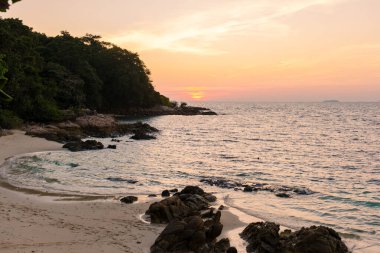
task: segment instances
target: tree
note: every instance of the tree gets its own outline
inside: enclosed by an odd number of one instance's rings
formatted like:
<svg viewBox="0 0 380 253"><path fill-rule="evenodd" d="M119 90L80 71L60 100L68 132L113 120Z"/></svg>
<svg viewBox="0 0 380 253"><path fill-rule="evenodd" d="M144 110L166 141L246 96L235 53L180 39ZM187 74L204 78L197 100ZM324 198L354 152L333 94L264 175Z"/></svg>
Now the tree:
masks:
<svg viewBox="0 0 380 253"><path fill-rule="evenodd" d="M5 12L9 9L10 3L8 2L12 2L13 5L15 3L20 1L22 0L10 0L12 1L6 0L0 0L0 10L1 12Z"/></svg>
<svg viewBox="0 0 380 253"><path fill-rule="evenodd" d="M5 77L5 73L9 70L6 67L5 63L3 60L4 56L2 55L0 55L0 100L2 101L6 101L8 102L12 100L12 97L10 96L2 90L7 82L8 79Z"/></svg>

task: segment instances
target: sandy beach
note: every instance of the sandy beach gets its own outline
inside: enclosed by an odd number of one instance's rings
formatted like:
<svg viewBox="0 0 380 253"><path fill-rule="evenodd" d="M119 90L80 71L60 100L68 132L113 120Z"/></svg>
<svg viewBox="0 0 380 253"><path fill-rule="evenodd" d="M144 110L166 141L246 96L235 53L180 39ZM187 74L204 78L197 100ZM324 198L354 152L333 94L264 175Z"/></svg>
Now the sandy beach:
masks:
<svg viewBox="0 0 380 253"><path fill-rule="evenodd" d="M161 226L154 226L139 220L139 215L145 212L148 207L148 203L141 203L130 205L122 204L118 201L56 201L51 197L45 197L13 191L0 187L0 219L1 225L0 252L134 252L148 252L149 248L162 228ZM61 149L61 144L27 136L21 131L14 131L14 134L0 138L0 165L7 158L18 154Z"/></svg>
<svg viewBox="0 0 380 253"><path fill-rule="evenodd" d="M139 217L148 209L149 201L129 205L121 204L117 199L89 201L65 201L56 197L42 196L34 194L28 194L0 187L0 220L1 224L0 233L0 252L47 252L51 253L64 252L106 252L110 253L125 252L149 252L150 247L164 226L153 225L143 222ZM27 136L21 131L14 131L14 134L0 138L0 164L4 163L6 158L19 154L32 152L60 150L61 144ZM239 219L228 211L223 211L222 222L224 226L224 236L234 229L243 226Z"/></svg>

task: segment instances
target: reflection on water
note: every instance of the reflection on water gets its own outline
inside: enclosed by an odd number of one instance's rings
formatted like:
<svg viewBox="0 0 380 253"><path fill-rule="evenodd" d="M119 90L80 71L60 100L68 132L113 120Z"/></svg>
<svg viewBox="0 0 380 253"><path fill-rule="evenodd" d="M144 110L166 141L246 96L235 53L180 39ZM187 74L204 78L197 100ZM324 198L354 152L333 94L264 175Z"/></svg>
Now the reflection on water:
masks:
<svg viewBox="0 0 380 253"><path fill-rule="evenodd" d="M75 153L63 152L46 152L20 158L8 167L6 176L12 184L50 191L79 192L97 194L121 194L130 193L141 194L158 193L167 188L182 187L189 184L200 184L200 177L217 177L245 183L263 183L311 188L316 194L306 196L298 195L288 199L279 198L268 192L246 193L206 186L209 190L229 195L229 204L257 217L267 220L275 221L292 228L315 224L330 225L349 237L377 241L380 231L380 103L336 103L332 104L320 103L264 103L256 104L240 103L214 103L205 105L218 112L220 116L166 116L147 119L148 123L161 130L157 140L147 141L131 141L126 137L121 138L116 150L106 150ZM103 139L105 146L112 143L110 139Z"/></svg>

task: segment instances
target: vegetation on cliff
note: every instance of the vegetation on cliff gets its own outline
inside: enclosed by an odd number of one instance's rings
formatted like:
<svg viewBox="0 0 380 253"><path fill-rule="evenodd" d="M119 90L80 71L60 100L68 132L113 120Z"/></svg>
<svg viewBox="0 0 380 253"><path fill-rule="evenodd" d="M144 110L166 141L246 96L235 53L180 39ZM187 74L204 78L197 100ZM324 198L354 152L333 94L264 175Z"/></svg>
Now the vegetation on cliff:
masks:
<svg viewBox="0 0 380 253"><path fill-rule="evenodd" d="M110 113L123 113L132 108L147 108L157 105L169 105L169 99L161 95L154 88L150 79L150 72L137 54L121 48L110 43L101 41L101 37L88 34L82 37L75 37L64 31L59 36L51 37L34 31L17 19L0 19L0 127L12 127L9 120L19 118L25 121L48 122L62 119L64 110L73 110L84 108Z"/></svg>

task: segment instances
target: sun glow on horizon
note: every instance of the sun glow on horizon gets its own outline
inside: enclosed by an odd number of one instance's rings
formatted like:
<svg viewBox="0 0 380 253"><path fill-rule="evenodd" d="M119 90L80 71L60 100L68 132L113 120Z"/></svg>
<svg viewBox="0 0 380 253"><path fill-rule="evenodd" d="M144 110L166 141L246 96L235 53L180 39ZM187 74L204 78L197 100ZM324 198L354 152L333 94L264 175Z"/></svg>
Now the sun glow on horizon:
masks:
<svg viewBox="0 0 380 253"><path fill-rule="evenodd" d="M198 101L200 100L204 100L206 96L206 91L205 93L206 88L205 87L193 86L186 86L188 87L184 87L181 89L186 95L186 97L188 97L192 100Z"/></svg>

